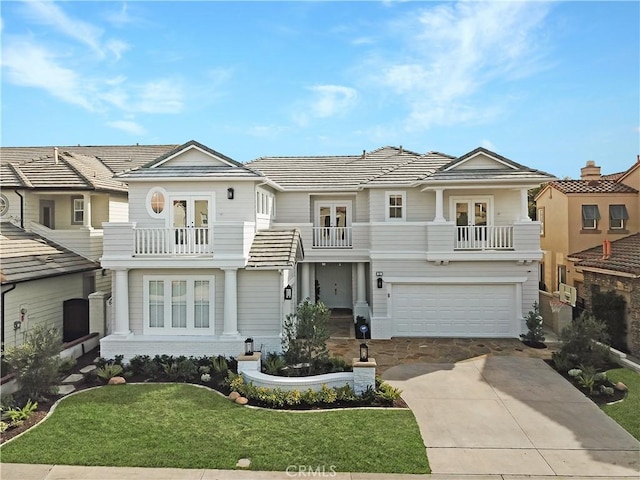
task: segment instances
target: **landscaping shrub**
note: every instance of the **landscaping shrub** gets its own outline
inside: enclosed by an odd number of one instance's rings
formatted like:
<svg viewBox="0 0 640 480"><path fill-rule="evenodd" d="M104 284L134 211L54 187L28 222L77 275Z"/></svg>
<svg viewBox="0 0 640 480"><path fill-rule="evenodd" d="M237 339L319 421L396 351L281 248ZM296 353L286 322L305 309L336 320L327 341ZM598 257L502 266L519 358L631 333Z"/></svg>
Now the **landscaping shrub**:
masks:
<svg viewBox="0 0 640 480"><path fill-rule="evenodd" d="M612 347L621 351L628 352L626 340L627 328L625 317L626 302L625 298L613 291L594 294L592 300L592 311L595 318L604 323L610 336L611 344Z"/></svg>
<svg viewBox="0 0 640 480"><path fill-rule="evenodd" d="M330 314L329 309L321 302L313 304L306 300L298 306L295 313L287 316L284 322L282 344L284 357L288 365L309 364L307 374L311 373L311 365L326 362L329 356L326 343L329 338L328 321Z"/></svg>
<svg viewBox="0 0 640 480"><path fill-rule="evenodd" d="M270 352L267 356L263 363L263 369L264 373L271 375L277 375L281 372L279 371L286 366L286 362L283 356L279 354L274 352Z"/></svg>
<svg viewBox="0 0 640 480"><path fill-rule="evenodd" d="M560 340L563 342L560 351L560 355L555 358L561 360L566 366L575 367L579 365L589 366L599 370L610 364L610 357L608 343L608 335L606 326L603 322L599 321L589 312L583 312L578 318L573 320L571 324L563 329L560 335Z"/></svg>
<svg viewBox="0 0 640 480"><path fill-rule="evenodd" d="M118 364L112 364L108 363L103 366L98 368L96 371L97 376L104 381L108 382L112 378L121 375L123 371L123 367Z"/></svg>
<svg viewBox="0 0 640 480"><path fill-rule="evenodd" d="M24 398L39 400L44 399L46 395L56 394L60 375L59 368L62 361L59 355L62 348L62 338L58 329L54 327L38 326L27 333L25 341L22 345L8 348L5 358L9 366L10 371L14 374L21 388L20 395Z"/></svg>
<svg viewBox="0 0 640 480"><path fill-rule="evenodd" d="M528 329L527 333L519 335L523 341L534 343L541 343L545 341L545 337L543 333L543 318L540 314L538 302L534 302L532 306L534 310L530 310L526 319L526 325Z"/></svg>

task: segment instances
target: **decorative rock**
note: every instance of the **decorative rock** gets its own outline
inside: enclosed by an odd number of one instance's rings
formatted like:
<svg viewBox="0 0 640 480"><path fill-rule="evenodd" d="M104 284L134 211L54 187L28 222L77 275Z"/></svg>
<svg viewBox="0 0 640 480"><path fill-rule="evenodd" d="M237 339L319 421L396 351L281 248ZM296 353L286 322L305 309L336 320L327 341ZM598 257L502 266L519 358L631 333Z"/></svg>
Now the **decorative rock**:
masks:
<svg viewBox="0 0 640 480"><path fill-rule="evenodd" d="M229 394L228 398L233 401L234 401L241 396L240 395L238 392L234 391L233 391Z"/></svg>
<svg viewBox="0 0 640 480"><path fill-rule="evenodd" d="M126 382L125 378L118 376L116 376L109 379L108 384L111 385L125 384Z"/></svg>
<svg viewBox="0 0 640 480"><path fill-rule="evenodd" d="M235 403L242 405L246 405L248 403L248 399L244 397L238 397L237 399L236 397Z"/></svg>
<svg viewBox="0 0 640 480"><path fill-rule="evenodd" d="M619 381L615 385L615 389L619 390L620 391L627 391L628 389L628 388L624 383Z"/></svg>
<svg viewBox="0 0 640 480"><path fill-rule="evenodd" d="M251 464L251 463L250 459L244 458L240 459L239 459L236 465L236 468L249 468Z"/></svg>

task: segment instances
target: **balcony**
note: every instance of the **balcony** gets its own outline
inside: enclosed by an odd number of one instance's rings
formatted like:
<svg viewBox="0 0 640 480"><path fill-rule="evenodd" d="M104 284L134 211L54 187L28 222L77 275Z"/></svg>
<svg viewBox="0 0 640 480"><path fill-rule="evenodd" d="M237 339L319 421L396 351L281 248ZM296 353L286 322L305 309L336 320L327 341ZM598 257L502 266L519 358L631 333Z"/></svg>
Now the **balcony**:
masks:
<svg viewBox="0 0 640 480"><path fill-rule="evenodd" d="M353 248L352 227L312 227L313 242L312 244L313 248Z"/></svg>
<svg viewBox="0 0 640 480"><path fill-rule="evenodd" d="M74 228L64 229L51 229L37 222L31 221L29 225L30 231L62 246L78 254L90 259L95 260L101 256L103 249L103 230L90 227L80 226Z"/></svg>
<svg viewBox="0 0 640 480"><path fill-rule="evenodd" d="M454 250L511 250L514 248L513 237L513 226L485 226L475 225L473 226L456 226L454 237Z"/></svg>
<svg viewBox="0 0 640 480"><path fill-rule="evenodd" d="M183 227L179 228L134 228L134 255L194 255L213 254L212 232L210 227Z"/></svg>

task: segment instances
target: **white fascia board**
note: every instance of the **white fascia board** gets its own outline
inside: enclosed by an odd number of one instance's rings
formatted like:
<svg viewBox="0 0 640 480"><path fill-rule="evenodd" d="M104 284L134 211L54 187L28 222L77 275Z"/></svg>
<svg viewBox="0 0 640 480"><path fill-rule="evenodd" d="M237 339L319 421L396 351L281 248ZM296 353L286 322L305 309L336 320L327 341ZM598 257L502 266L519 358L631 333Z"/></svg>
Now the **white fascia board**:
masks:
<svg viewBox="0 0 640 480"><path fill-rule="evenodd" d="M371 251L370 256L371 260L412 260L427 261L427 253L423 251L395 251L397 252L389 251Z"/></svg>
<svg viewBox="0 0 640 480"><path fill-rule="evenodd" d="M277 183L268 178L257 185L259 187L263 185L271 186L274 190L279 191L285 191L284 188ZM266 178L264 175L260 174L261 175L262 175L260 178ZM253 173L259 174L257 171Z"/></svg>
<svg viewBox="0 0 640 480"><path fill-rule="evenodd" d="M576 266L576 270L581 270L582 272L586 271L594 273L602 274L612 276L616 276L633 279L640 278L640 276L626 272L622 272L606 269L599 268L595 267L581 266Z"/></svg>
<svg viewBox="0 0 640 480"><path fill-rule="evenodd" d="M494 156L482 151L480 151L470 156L462 161L456 163L444 169L444 171L449 171L454 170L458 167L479 156L487 157L494 161L503 165L513 170L518 170L518 167L517 167Z"/></svg>
<svg viewBox="0 0 640 480"><path fill-rule="evenodd" d="M227 177L200 176L196 177L186 177L182 176L174 177L152 176L145 177L129 178L125 180L128 182L153 182L157 183L178 181L185 182L193 182L214 181L218 182L227 181L227 182L231 181L235 182L240 181L244 181L257 182L262 181L262 177L235 177L231 176Z"/></svg>
<svg viewBox="0 0 640 480"><path fill-rule="evenodd" d="M463 261L517 261L527 262L540 261L543 256L542 250L534 251L484 251L462 252L427 252L426 256L428 261L448 262Z"/></svg>
<svg viewBox="0 0 640 480"><path fill-rule="evenodd" d="M431 277L382 277L386 283L399 284L509 284L526 283L529 279L526 277L508 277L496 276L492 277L476 276L463 276L459 277L441 276L433 276Z"/></svg>
<svg viewBox="0 0 640 480"><path fill-rule="evenodd" d="M210 153L195 145L189 145L189 146L178 151L172 155L164 159L160 162L148 168L155 168L162 165L170 160L179 156L192 149L196 150L209 157L217 160L229 166L237 167L234 163L231 163L224 159L214 155Z"/></svg>
<svg viewBox="0 0 640 480"><path fill-rule="evenodd" d="M513 189L519 189L524 188L531 189L536 188L549 180L533 183L529 179L527 182L515 183L511 179L502 181L489 179L477 180L462 180L421 183L421 185L426 185L421 190L422 192L431 190L442 189L450 190L461 189L469 189L471 184L474 189L492 189L496 190Z"/></svg>

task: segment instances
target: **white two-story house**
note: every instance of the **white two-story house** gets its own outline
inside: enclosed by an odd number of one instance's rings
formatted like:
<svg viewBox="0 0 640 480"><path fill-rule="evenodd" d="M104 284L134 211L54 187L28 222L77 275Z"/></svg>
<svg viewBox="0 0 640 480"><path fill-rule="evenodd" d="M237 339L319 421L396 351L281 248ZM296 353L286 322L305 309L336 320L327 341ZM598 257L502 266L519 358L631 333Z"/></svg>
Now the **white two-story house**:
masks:
<svg viewBox="0 0 640 480"><path fill-rule="evenodd" d="M390 146L360 155L332 157L272 157L241 164L193 140L139 168L116 177L129 185L129 222L104 223L104 253L101 266L114 271L114 299L115 329L101 341L101 354L107 358L143 354L204 355L241 353L244 340L250 336L263 351L279 351L283 320L302 299L320 300L331 308L352 310L354 319L362 316L370 325L372 338L383 339L399 336L492 337L516 337L525 330L524 317L538 297L540 224L529 219L527 191L554 178L549 174L526 167L480 147L458 158L435 152L420 154Z"/></svg>

